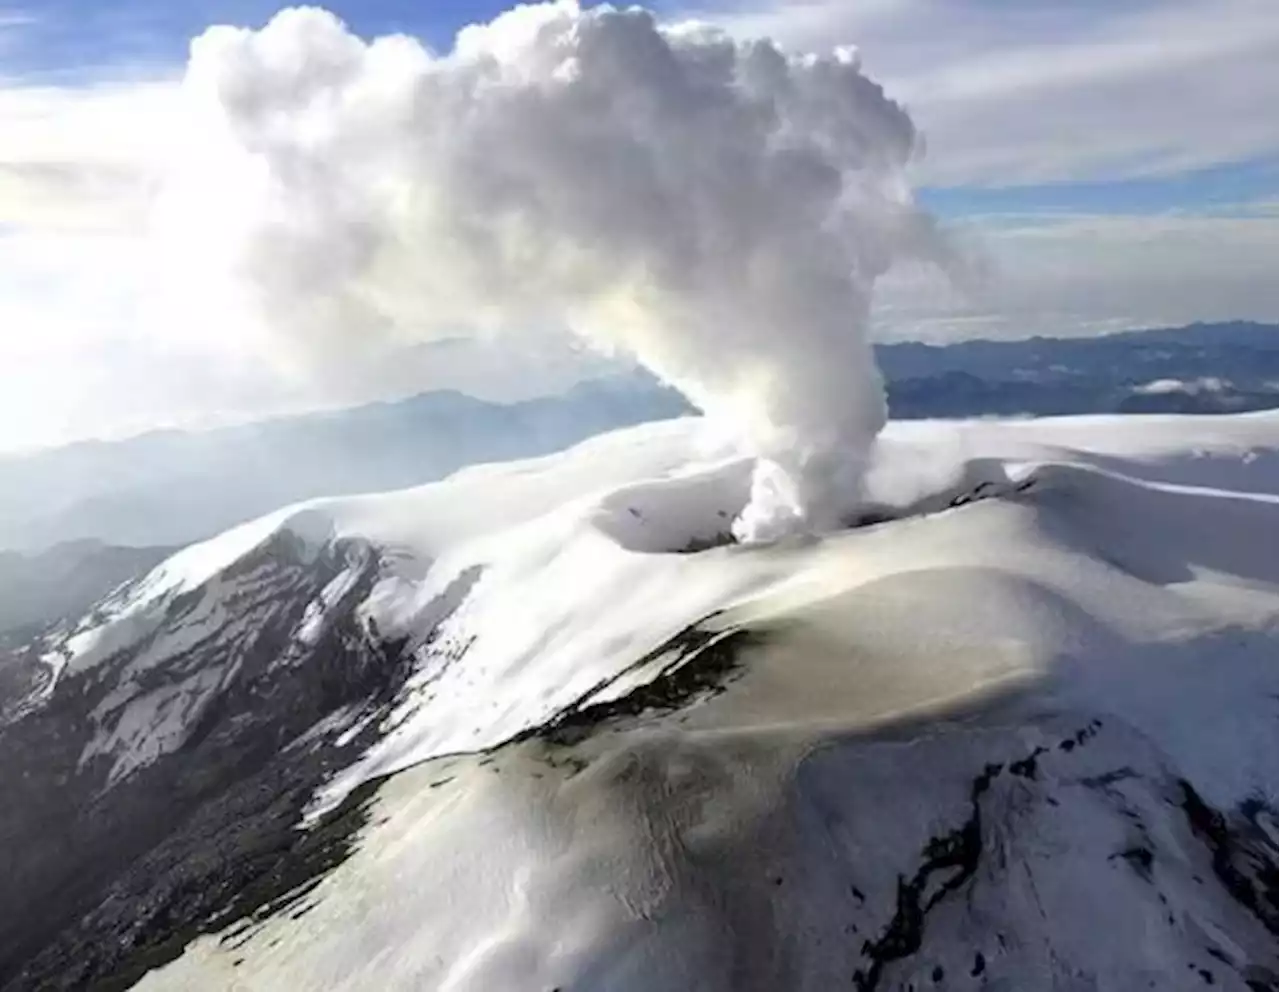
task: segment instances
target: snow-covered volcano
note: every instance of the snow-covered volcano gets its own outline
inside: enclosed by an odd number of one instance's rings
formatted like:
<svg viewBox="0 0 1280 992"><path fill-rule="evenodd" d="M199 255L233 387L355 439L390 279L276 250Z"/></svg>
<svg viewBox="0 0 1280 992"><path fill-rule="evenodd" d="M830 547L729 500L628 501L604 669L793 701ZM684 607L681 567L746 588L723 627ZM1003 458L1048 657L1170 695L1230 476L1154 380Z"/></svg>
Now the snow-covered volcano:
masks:
<svg viewBox="0 0 1280 992"><path fill-rule="evenodd" d="M57 905L9 924L0 976L14 988L142 981L142 988L725 989L1276 987L1276 415L1230 417L1075 418L1043 421L891 424L880 441L860 514L831 535L753 546L732 544L728 527L748 499L752 462L695 418L627 429L548 458L472 469L421 488L296 505L184 551L31 648L53 674L0 733L12 803L3 820L10 847L8 913L38 898Z"/></svg>

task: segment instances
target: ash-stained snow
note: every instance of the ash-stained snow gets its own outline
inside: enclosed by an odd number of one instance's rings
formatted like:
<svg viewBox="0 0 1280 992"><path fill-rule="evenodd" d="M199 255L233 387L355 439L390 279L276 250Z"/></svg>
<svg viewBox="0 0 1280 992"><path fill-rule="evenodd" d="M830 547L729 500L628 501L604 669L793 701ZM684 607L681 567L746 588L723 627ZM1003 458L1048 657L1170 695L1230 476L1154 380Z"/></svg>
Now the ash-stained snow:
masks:
<svg viewBox="0 0 1280 992"><path fill-rule="evenodd" d="M256 538L203 549L210 569L196 582L147 581L106 621L123 656L91 752L113 757L112 781L179 747L194 717L232 681L245 641L281 610L280 662L314 664L322 632L341 615L404 653L409 673L384 710L349 706L325 719L353 734L378 726L372 745L319 792L312 823L357 787L391 773L356 853L309 894L306 916L270 921L241 948L202 938L141 987L558 989L573 990L966 987L1196 988L1274 982L1274 813L1276 801L1276 415L1262 415L890 424L867 476L866 514L838 532L750 547L726 542L727 525L746 501L751 463L694 420L644 426L599 438L557 457L476 469L416 490L310 503L249 526ZM668 714L615 720L586 736L523 739L586 714L637 713L616 705L670 672L662 650L694 631L745 632L723 691ZM307 522L308 539L285 539L297 518Z"/></svg>
<svg viewBox="0 0 1280 992"><path fill-rule="evenodd" d="M1196 546L1198 561L1211 571L1217 557L1265 574L1252 530L1256 518L1274 517L1274 496L1187 486L1186 480L1206 482L1223 462L1239 466L1233 480L1261 478L1274 463L1274 416L1252 415L1232 418L1067 418L1055 421L893 424L867 477L868 520L903 518L888 526L760 547L726 546L730 523L748 497L751 462L694 420L647 425L592 440L562 455L466 470L445 481L395 493L314 502L271 515L179 553L94 616L59 647L73 673L134 645L141 645L94 716L103 728L85 755L115 754L115 779L181 742L180 726L193 720L235 673L235 653L225 652L210 663L220 671L148 691L138 687L156 663L189 654L207 641L252 636L277 610L281 579L270 555L248 568L236 565L274 536L289 534L299 570L322 548L348 537L382 549L373 587L355 603L349 594L366 565L355 560L308 600L283 660L299 664L337 609L352 609L382 638L406 639L415 669L386 723L387 734L362 763L336 780L317 809L328 808L361 781L443 754L488 748L552 719L560 711L624 693L638 678L629 666L702 617L783 596L826 595L832 587L866 585L895 572L964 565L1028 571L1040 580L1058 558L1131 556L1135 567L1161 573L1162 542L1149 535L1163 527ZM1064 549L1041 539L1028 566L1025 534L993 534L983 541L976 521L931 517L975 497L1000 496L1001 527L1020 519L1018 491L1035 485L1039 506L1062 506L1055 527L1083 517L1081 540ZM1214 595L1214 583L1191 583L1175 601L1128 603L1129 591L1098 595L1116 581L1083 568L1063 580L1066 595L1094 617L1116 613L1115 625L1153 614L1192 626L1199 622L1187 598ZM1048 635L1027 639L1018 672L1035 672L1060 646ZM1206 499L1220 527L1201 527ZM1151 574L1158 586L1193 576ZM172 603L192 599L174 623ZM147 739L147 725L168 745Z"/></svg>

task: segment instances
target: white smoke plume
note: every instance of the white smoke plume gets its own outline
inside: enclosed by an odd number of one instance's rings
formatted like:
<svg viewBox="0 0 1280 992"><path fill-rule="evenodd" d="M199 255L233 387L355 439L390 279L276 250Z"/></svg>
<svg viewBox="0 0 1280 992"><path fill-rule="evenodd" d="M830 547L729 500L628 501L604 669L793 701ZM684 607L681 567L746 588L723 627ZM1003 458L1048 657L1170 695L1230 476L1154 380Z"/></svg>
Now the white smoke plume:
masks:
<svg viewBox="0 0 1280 992"><path fill-rule="evenodd" d="M869 450L886 417L883 389L868 343L869 304L874 281L900 256L939 260L944 250L928 219L913 206L902 172L919 145L910 117L862 72L851 48L823 56L786 54L768 41L739 42L705 25L660 23L648 11L560 3L522 6L459 33L453 51L436 55L404 35L361 41L330 13L314 8L285 9L259 31L216 26L194 41L183 87L202 134L200 179L178 187L206 228L194 240L223 256L247 282L270 325L314 348L341 347L377 334L422 337L471 329L565 326L596 350L628 354L742 435L759 459L751 501L734 526L741 539L765 539L796 529L834 527L856 501Z"/></svg>

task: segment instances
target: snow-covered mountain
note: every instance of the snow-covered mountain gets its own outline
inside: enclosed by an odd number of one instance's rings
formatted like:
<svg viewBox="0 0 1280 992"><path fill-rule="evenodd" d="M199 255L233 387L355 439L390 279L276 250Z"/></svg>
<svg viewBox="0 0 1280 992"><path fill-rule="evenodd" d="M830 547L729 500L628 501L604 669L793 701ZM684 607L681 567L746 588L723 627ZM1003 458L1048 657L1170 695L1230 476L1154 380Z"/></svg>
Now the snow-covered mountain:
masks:
<svg viewBox="0 0 1280 992"><path fill-rule="evenodd" d="M1270 413L1223 417L1092 417L1012 422L892 423L879 442L863 513L837 534L760 546L733 545L728 525L746 501L752 463L697 418L630 427L543 459L472 468L418 489L300 503L186 549L33 645L49 676L4 705L0 875L0 982L6 987L543 990L925 988L1276 988L1277 418Z"/></svg>

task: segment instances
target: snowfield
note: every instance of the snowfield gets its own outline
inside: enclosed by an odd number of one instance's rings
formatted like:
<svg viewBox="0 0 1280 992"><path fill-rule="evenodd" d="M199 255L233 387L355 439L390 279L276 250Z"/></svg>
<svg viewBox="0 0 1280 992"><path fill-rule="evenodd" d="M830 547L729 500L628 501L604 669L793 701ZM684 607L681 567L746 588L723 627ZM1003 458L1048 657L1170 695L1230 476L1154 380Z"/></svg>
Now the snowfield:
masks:
<svg viewBox="0 0 1280 992"><path fill-rule="evenodd" d="M697 418L647 425L599 437L558 456L467 470L427 487L293 506L179 554L47 646L61 688L126 655L93 719L82 761L110 760L109 789L183 748L239 670L227 645L277 616L278 590L300 589L275 665L304 666L345 616L371 641L398 644L409 673L384 708L345 707L325 726L352 734L376 727L375 740L315 794L306 821L316 825L362 786L376 797L353 853L306 894L303 911L272 914L235 938L204 936L140 982L143 989L732 990L920 988L1082 989L1275 988L1277 415L1221 417L1085 417L1054 420L892 423L881 437L857 525L825 536L746 546L727 542L728 527L747 499L752 463ZM293 548L289 572L260 555L273 540ZM319 555L327 563L323 581L301 578Z"/></svg>

